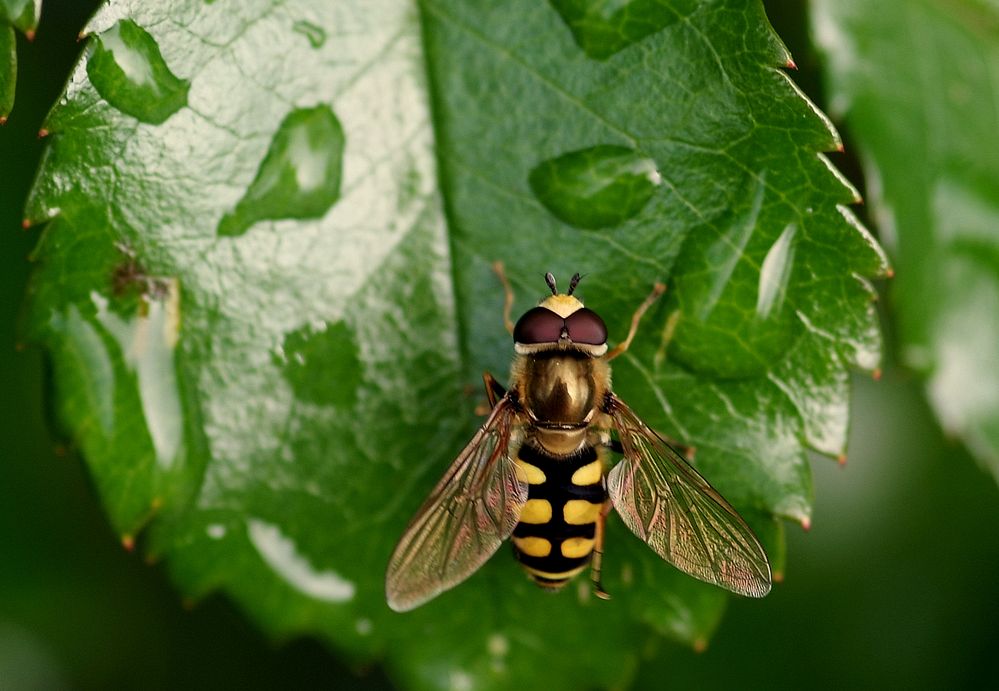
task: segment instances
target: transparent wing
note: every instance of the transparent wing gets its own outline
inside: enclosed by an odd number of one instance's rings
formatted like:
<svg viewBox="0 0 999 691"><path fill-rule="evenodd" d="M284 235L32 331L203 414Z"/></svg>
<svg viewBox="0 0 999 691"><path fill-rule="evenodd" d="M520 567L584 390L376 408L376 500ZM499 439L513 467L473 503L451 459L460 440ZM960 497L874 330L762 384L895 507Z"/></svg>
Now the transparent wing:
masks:
<svg viewBox="0 0 999 691"><path fill-rule="evenodd" d="M664 559L689 575L745 596L762 597L771 589L771 570L766 554L753 532L730 504L699 474L655 432L648 427L619 398L611 395L608 409L622 445L624 457L607 476L608 490L612 503L626 525Z"/></svg>
<svg viewBox="0 0 999 691"><path fill-rule="evenodd" d="M416 607L465 580L481 566L513 532L527 498L527 484L518 478L514 461L507 455L511 433L517 414L509 396L505 396L494 407L488 419L456 459L409 524L390 560L386 576L386 593L389 606L396 611L406 611Z"/></svg>

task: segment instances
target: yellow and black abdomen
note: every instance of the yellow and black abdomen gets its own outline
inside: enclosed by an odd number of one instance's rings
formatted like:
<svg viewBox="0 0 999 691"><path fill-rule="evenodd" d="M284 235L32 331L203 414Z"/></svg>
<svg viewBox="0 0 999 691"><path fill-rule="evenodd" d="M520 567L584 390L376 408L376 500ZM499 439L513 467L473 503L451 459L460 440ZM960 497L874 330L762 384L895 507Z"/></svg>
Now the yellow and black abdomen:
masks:
<svg viewBox="0 0 999 691"><path fill-rule="evenodd" d="M523 509L512 539L517 559L538 585L548 589L558 589L585 567L592 557L598 519L607 496L602 481L603 469L602 460L595 447L587 445L568 457L556 457L528 441L523 444L518 452L517 464L529 484L528 500Z"/></svg>

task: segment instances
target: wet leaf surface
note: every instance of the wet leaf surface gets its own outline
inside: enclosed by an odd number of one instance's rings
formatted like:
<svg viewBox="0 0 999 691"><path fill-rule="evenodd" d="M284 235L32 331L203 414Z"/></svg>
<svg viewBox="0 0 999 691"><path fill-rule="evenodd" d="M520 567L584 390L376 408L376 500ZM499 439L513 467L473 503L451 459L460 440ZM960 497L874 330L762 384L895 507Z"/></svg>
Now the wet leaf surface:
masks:
<svg viewBox="0 0 999 691"><path fill-rule="evenodd" d="M999 120L994 99L999 71L999 6L973 0L896 0L873 7L860 2L815 1L814 31L829 60L831 102L849 123L862 152L871 191L871 204L898 270L891 292L897 315L901 354L907 364L926 374L929 399L945 429L957 436L999 478L999 299L999 195L995 192L999 171Z"/></svg>
<svg viewBox="0 0 999 691"><path fill-rule="evenodd" d="M790 59L756 4L739 1L618 3L636 16L656 18L648 32L611 16L622 40L595 56L559 3L117 2L90 23L94 37L46 128L55 133L26 212L32 222L46 221L30 293L30 334L50 349L60 418L81 449L116 531L165 563L185 593L195 598L220 588L277 637L306 631L359 661L382 657L399 683L414 688L611 687L627 682L650 631L701 646L719 624L727 594L674 571L612 519L605 562L605 584L615 599L609 604L575 583L557 598L530 585L509 555L499 554L467 583L406 616L389 612L382 593L389 552L413 512L478 423L474 415L482 369L503 377L513 350L500 321L503 293L489 266L502 259L517 290L516 312L544 293L543 272L586 274L577 293L607 321L614 341L656 280L672 287L647 315L634 346L615 364L615 390L652 425L697 449L696 465L750 520L782 571L782 517L807 523L813 494L806 449L841 453L846 434L847 368L878 364L879 334L866 279L884 271L883 256L845 208L855 195L816 153L838 145L828 124L794 88L780 68ZM139 117L100 83L131 73L101 57L109 31L134 24L147 65L162 64L185 101L163 118ZM597 207L625 211L593 231L582 212L595 196L580 191L596 170L591 158L552 168L540 187L531 173L574 152L630 152L598 184ZM600 3L572 3L588 17Z"/></svg>

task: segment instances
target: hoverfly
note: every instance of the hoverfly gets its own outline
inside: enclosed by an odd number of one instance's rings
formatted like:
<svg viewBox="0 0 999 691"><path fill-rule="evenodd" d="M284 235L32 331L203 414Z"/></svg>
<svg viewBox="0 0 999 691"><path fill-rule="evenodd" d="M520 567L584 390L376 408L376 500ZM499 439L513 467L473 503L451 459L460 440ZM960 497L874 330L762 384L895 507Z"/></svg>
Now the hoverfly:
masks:
<svg viewBox="0 0 999 691"><path fill-rule="evenodd" d="M628 528L666 561L693 577L749 597L764 597L772 587L769 561L756 536L730 504L661 436L647 426L611 389L609 362L627 350L644 313L665 289L660 283L634 314L626 340L608 350L605 322L573 295L581 276L573 275L567 293L559 294L553 274L545 275L551 294L513 324L508 316L514 298L499 264L495 267L507 290L503 321L512 334L516 353L508 391L486 373L484 379L491 410L485 423L463 449L406 528L390 560L386 577L387 602L396 611L411 610L470 577L510 537L515 555L529 576L543 588L557 591L589 564L595 594L607 598L601 583L604 521L613 507ZM607 461L611 449L623 457L608 473Z"/></svg>

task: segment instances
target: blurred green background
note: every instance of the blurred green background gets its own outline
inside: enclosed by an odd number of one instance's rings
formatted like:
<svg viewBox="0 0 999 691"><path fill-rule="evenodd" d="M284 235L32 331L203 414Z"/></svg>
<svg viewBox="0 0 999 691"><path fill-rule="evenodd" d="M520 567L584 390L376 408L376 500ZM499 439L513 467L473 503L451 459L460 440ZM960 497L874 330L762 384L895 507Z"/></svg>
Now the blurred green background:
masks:
<svg viewBox="0 0 999 691"><path fill-rule="evenodd" d="M889 364L880 382L856 378L849 462L844 469L826 458L814 458L816 497L813 526L809 534L790 527L786 581L761 603L735 599L710 649L700 654L666 643L650 645L635 688L977 688L999 681L999 664L993 651L999 642L999 544L995 529L999 494L993 480L959 447L943 438L914 377ZM46 422L44 360L36 349L16 350L16 321L30 265L26 259L39 233L20 229L21 209L45 142L34 136L82 46L74 38L97 3L90 0L47 1L35 42L19 40L19 80L15 111L0 132L0 238L3 299L0 416L3 444L0 484L0 688L170 688L320 686L331 688L389 688L379 669L346 669L319 644L308 640L268 642L221 596L185 609L160 568L124 551L105 523L81 463L71 450L61 452ZM794 78L817 103L823 104L817 66L807 43L803 4L797 0L774 0L766 4L776 28L790 46L801 71ZM863 190L856 163L846 155L831 158ZM892 353L890 303L885 314L889 360Z"/></svg>

